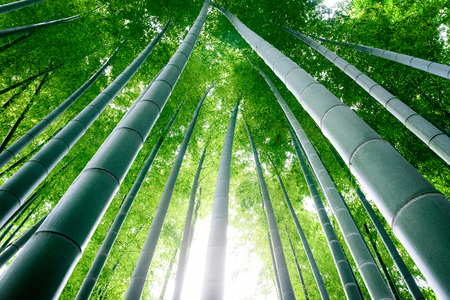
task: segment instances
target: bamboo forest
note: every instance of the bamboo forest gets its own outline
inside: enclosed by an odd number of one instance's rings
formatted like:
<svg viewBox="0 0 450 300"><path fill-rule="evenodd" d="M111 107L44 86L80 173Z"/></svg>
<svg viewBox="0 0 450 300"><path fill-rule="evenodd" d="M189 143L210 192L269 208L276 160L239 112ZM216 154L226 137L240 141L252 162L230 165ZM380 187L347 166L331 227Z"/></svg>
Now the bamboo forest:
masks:
<svg viewBox="0 0 450 300"><path fill-rule="evenodd" d="M0 299L204 299L450 299L450 43L450 6L448 0L341 0L280 0L276 1L182 0L0 0L0 295Z"/></svg>

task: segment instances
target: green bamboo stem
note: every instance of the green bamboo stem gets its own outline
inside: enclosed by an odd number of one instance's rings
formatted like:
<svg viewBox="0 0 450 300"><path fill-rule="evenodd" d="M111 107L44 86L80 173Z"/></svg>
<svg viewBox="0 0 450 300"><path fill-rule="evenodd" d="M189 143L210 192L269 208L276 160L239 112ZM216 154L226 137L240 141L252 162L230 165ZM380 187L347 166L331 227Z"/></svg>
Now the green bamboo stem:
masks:
<svg viewBox="0 0 450 300"><path fill-rule="evenodd" d="M300 223L295 212L280 175L272 159L268 156L269 160L271 163L274 169L281 187L284 197L292 217L306 254L316 282L321 298L325 300L330 298L329 297L327 290L320 272L311 249L308 242Z"/></svg>
<svg viewBox="0 0 450 300"><path fill-rule="evenodd" d="M219 300L224 298L225 266L227 239L228 213L230 179L232 150L237 115L239 104L241 99L241 95L239 95L230 118L227 129L221 155L213 203L211 227L208 239L205 267L202 290L201 299L206 300L214 299Z"/></svg>
<svg viewBox="0 0 450 300"><path fill-rule="evenodd" d="M288 270L280 236L275 216L266 184L255 144L248 124L245 122L246 127L255 161L259 184L264 204L272 239L277 269L279 277L283 300L291 299L295 299L295 295L292 286Z"/></svg>
<svg viewBox="0 0 450 300"><path fill-rule="evenodd" d="M307 290L302 273L295 251L294 247L291 240L287 227L286 225L285 227L286 233L288 237L289 242L292 253L295 260L296 265L299 276L303 289L304 295L306 300L310 299L309 298Z"/></svg>
<svg viewBox="0 0 450 300"><path fill-rule="evenodd" d="M282 292L277 267L275 258L274 253L271 236L270 237L270 232L271 231L267 232L267 236L269 244L270 252L271 256L272 264L274 271L275 281L278 293L278 296L280 300L283 300L282 296Z"/></svg>
<svg viewBox="0 0 450 300"><path fill-rule="evenodd" d="M146 238L127 290L124 299L127 300L140 300L147 276L161 232L170 203L181 166L191 137L201 108L206 97L214 85L210 85L207 89L200 100L195 111L184 138L182 143L180 146L159 203ZM209 2L206 2L202 9L202 12L206 11L209 6Z"/></svg>
<svg viewBox="0 0 450 300"><path fill-rule="evenodd" d="M22 0L14 2L13 2L1 5L0 6L0 14L8 13L9 12L27 7L44 1L46 0Z"/></svg>
<svg viewBox="0 0 450 300"><path fill-rule="evenodd" d="M192 221L194 210L195 201L196 197L199 179L206 153L207 145L203 151L198 165L191 192L190 199L186 216L183 235L180 252L176 274L174 291L172 299L180 299L183 287L184 278L188 255L189 245L192 238L191 235L193 234L192 227Z"/></svg>
<svg viewBox="0 0 450 300"><path fill-rule="evenodd" d="M105 264L111 250L131 208L138 193L151 167L156 156L159 151L166 136L176 119L181 108L182 102L170 120L145 162L141 170L132 187L123 202L120 209L111 225L105 238L77 294L75 300L89 299L92 293Z"/></svg>
<svg viewBox="0 0 450 300"><path fill-rule="evenodd" d="M450 66L437 63L411 56L382 49L367 46L358 44L350 43L329 41L329 40L322 38L317 38L324 42L331 43L342 47L342 46L351 48L357 51L376 56L389 60L412 67L447 79L450 79Z"/></svg>
<svg viewBox="0 0 450 300"><path fill-rule="evenodd" d="M7 135L2 142L0 146L0 161L1 161L2 154L7 153L7 152L3 150L5 149L7 145L16 131L18 127L25 117L26 114L29 110L33 104L35 99L39 94L43 86L47 81L49 73L45 74L40 83L36 89L34 94L31 98L18 118L11 128ZM6 165L6 163L2 165L0 162L0 169L5 165Z"/></svg>
<svg viewBox="0 0 450 300"><path fill-rule="evenodd" d="M429 122L369 77L333 52L313 40L305 35L292 29L287 27L283 27L285 31L296 37L321 54L333 63L365 90L413 133L448 164L450 164L450 137Z"/></svg>

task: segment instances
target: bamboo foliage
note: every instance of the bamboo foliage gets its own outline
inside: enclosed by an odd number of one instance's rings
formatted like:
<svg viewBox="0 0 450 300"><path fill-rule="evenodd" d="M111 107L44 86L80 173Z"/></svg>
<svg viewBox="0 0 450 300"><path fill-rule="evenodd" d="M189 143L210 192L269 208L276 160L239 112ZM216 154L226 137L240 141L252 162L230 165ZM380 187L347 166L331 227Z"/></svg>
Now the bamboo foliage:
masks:
<svg viewBox="0 0 450 300"><path fill-rule="evenodd" d="M163 192L161 198L160 202L156 211L148 233L132 276L124 299L129 300L135 299L140 300L144 288L148 273L167 213L175 187L179 172L189 143L191 137L203 103L213 86L214 85L210 85L205 92L200 100L194 113L182 143L180 146ZM208 8L209 4L205 2L205 5L202 10Z"/></svg>
<svg viewBox="0 0 450 300"><path fill-rule="evenodd" d="M63 113L82 96L85 92L104 72L108 66L112 58L117 52L119 49L118 47L116 50L106 62L77 90L37 124L21 137L12 145L3 151L5 152L0 153L0 169L10 161L35 139L49 126Z"/></svg>
<svg viewBox="0 0 450 300"><path fill-rule="evenodd" d="M26 197L36 188L55 166L67 153L106 108L133 76L144 62L166 31L170 23L170 20L164 28L149 44L135 60L104 90L37 153L17 172L0 187L0 227L14 211L18 209Z"/></svg>
<svg viewBox="0 0 450 300"><path fill-rule="evenodd" d="M432 150L444 160L448 164L450 164L450 137L430 123L425 119L369 77L349 63L325 47L321 45L305 35L290 28L283 27L285 31L293 35L324 56L338 67L364 89L419 138ZM450 75L450 66L449 73Z"/></svg>
<svg viewBox="0 0 450 300"><path fill-rule="evenodd" d="M225 266L227 239L228 214L229 194L231 164L233 141L238 109L241 98L241 95L239 95L229 121L221 155L213 202L211 227L208 239L205 267L202 290L201 299L205 300L214 299L224 299Z"/></svg>
<svg viewBox="0 0 450 300"><path fill-rule="evenodd" d="M2 14L30 6L44 1L46 0L21 0L19 1L13 2L1 5L0 6L0 14Z"/></svg>
<svg viewBox="0 0 450 300"><path fill-rule="evenodd" d="M363 121L348 107L295 63L248 28L231 13L220 8L241 35L284 83L314 120L320 127L324 135L328 138L355 176L372 197L385 218L391 226L395 235L399 238L439 297L450 294L450 278L447 273L450 268L450 260L439 259L446 256L450 247L450 229L447 225L450 221L450 202L394 149ZM435 245L430 249L429 244ZM303 142L302 135L299 142Z"/></svg>
<svg viewBox="0 0 450 300"><path fill-rule="evenodd" d="M296 215L293 207L283 182L280 175L269 155L268 157L274 169L281 187L285 200L290 212L299 235L309 263L313 273L313 275L320 293L322 299L329 299L329 296L327 290L320 272L304 232ZM299 153L296 154L299 155Z"/></svg>
<svg viewBox="0 0 450 300"><path fill-rule="evenodd" d="M180 107L177 109L159 138L142 168L132 187L123 202L120 209L115 218L86 276L83 281L82 285L79 290L76 297L77 300L88 299L92 293L111 250L114 244L123 224L146 177L160 148L161 148L163 141L176 119L178 115L181 105L180 103Z"/></svg>
<svg viewBox="0 0 450 300"><path fill-rule="evenodd" d="M292 286L281 241L276 219L266 184L255 144L248 125L245 121L246 128L249 136L250 142L254 157L257 172L258 180L263 200L272 239L273 247L277 269L280 282L282 297L284 299L295 299L295 297Z"/></svg>
<svg viewBox="0 0 450 300"><path fill-rule="evenodd" d="M194 180L191 192L190 199L186 216L180 252L175 281L175 286L173 295L172 299L180 299L183 287L184 278L188 255L189 243L192 238L192 221L196 196L200 175L205 157L206 153L207 145L203 151L200 159Z"/></svg>

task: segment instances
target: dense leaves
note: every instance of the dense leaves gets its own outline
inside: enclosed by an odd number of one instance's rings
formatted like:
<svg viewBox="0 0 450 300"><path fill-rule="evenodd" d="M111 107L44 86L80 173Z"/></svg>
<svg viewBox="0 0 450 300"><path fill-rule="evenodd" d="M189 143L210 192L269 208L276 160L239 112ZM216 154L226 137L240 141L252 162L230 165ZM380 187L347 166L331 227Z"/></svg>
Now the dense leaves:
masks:
<svg viewBox="0 0 450 300"><path fill-rule="evenodd" d="M201 235L207 233L221 149L230 113L237 95L241 92L243 98L236 128L231 175L229 255L227 261L231 277L226 288L233 289L250 273L258 284L245 296L255 298L262 294L274 296L276 291L266 233L267 228L251 150L242 116L249 122L259 153L269 153L279 171L312 249L330 296L337 299L345 298L337 273L292 147L283 114L268 86L260 75L247 61L247 56L271 77L319 152L360 227L370 222L330 145L312 120L283 85L219 12L211 8L200 38L178 83L154 128L106 213L66 286L60 299L73 299L113 219L151 149L179 103L187 100L163 145L119 235L94 292L94 299L119 299L123 297L169 173L193 112L204 90L216 79L220 79L204 103L191 139L150 271L144 297L150 299L159 297L167 268L175 250L179 247L194 174L204 146L210 142L201 177L199 197L201 201L198 225L207 228L196 230L193 242L202 241ZM49 211L59 200L143 89L166 63L177 48L198 14L203 1L81 0L65 1L57 0L44 2L0 16L0 29L59 19L90 11L77 20L35 31L0 53L0 89L6 88L54 66L60 66L50 72L48 79L12 138L16 140L71 94L92 75L123 40L123 46L104 75L66 112L2 171L38 146L72 118L122 72L172 16L172 26L136 75L54 170L39 191L40 205L20 232L24 232ZM450 172L447 165L335 66L278 26L285 25L302 32L331 40L362 44L403 53L450 65L450 52L445 33L450 25L448 5L443 0L419 1L387 1L353 0L331 18L317 1L223 1L216 2L232 12L253 30L301 66L339 97L396 149L445 195L450 196ZM450 129L450 85L448 80L343 47L326 44L333 50L367 74L431 122L448 133ZM319 295L299 239L274 172L265 156L261 154L262 165L279 227L288 226L311 300L318 299ZM0 109L0 137L4 137L31 99L42 78L37 78L23 89L19 87L0 96L1 105L14 96L9 106ZM378 236L377 245L402 297L407 298L408 292ZM427 298L435 297L417 268L398 242L393 240L411 271L418 280ZM303 292L291 252L285 253L295 293L301 299ZM259 267L232 264L232 260L241 256L257 259ZM368 295L342 237L338 236L348 256L364 295ZM280 231L283 248L290 249L286 233ZM19 38L21 34L0 40L0 46ZM1 175L1 183L7 180L19 167ZM32 205L16 223L21 222Z"/></svg>

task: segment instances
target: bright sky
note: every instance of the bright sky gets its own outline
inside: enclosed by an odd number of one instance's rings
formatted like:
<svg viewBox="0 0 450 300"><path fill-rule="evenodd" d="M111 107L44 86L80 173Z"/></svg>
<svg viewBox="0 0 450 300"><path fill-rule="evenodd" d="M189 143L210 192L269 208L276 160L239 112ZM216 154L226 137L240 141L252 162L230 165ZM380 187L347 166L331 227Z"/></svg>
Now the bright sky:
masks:
<svg viewBox="0 0 450 300"><path fill-rule="evenodd" d="M276 289L275 285L271 294L267 295L262 295L257 293L258 287L259 273L262 267L262 263L256 254L249 252L247 247L236 247L239 234L235 228L229 225L228 230L227 261L226 266L225 299L231 299L235 300L244 299L253 299L258 300L273 299L277 299ZM210 222L203 220L197 220L194 237L191 247L183 288L182 299L200 299L205 265L206 250L210 227ZM174 277L173 275L166 290L165 299L171 299L174 287ZM176 272L176 267L174 267L173 274ZM211 216L206 219L210 220Z"/></svg>

